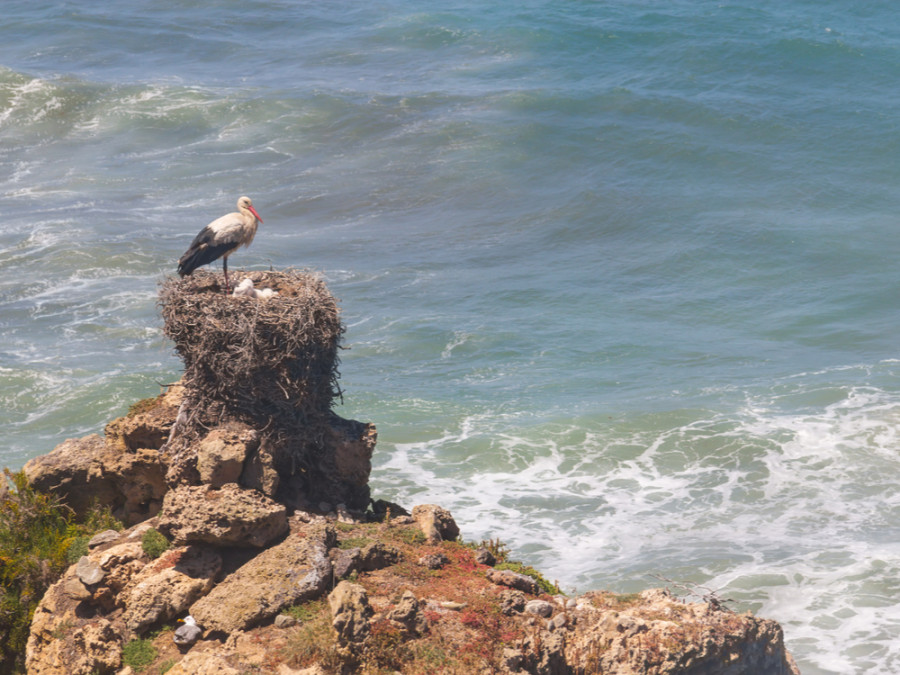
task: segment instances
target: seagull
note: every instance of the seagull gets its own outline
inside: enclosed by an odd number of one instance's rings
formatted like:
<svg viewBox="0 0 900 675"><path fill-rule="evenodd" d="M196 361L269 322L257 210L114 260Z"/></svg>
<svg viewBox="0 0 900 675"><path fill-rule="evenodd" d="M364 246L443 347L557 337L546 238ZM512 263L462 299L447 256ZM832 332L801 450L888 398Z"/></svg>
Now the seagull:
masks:
<svg viewBox="0 0 900 675"><path fill-rule="evenodd" d="M249 246L253 240L259 223L263 221L253 206L250 198L242 195L237 202L238 212L230 213L211 222L199 232L187 250L180 258L178 264L178 274L183 277L189 275L200 266L210 263L222 257L225 282L225 294L229 293L229 286L227 270L227 257L240 246Z"/></svg>
<svg viewBox="0 0 900 675"><path fill-rule="evenodd" d="M181 647L188 647L194 644L199 638L203 631L197 624L195 620L192 616L188 615L183 621L183 625L178 627L175 632L173 638L174 643Z"/></svg>

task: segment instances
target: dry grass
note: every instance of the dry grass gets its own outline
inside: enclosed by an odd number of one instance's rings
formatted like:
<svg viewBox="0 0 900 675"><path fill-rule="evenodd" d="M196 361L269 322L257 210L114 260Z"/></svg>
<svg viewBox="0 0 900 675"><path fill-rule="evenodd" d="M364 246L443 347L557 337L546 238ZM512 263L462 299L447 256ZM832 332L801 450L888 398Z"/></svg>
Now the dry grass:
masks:
<svg viewBox="0 0 900 675"><path fill-rule="evenodd" d="M286 664L296 668L301 668L318 664L328 673L340 672L344 664L339 653L335 633L331 625L331 613L326 602L320 600L307 603L291 614L300 620L301 624L294 632L281 656Z"/></svg>

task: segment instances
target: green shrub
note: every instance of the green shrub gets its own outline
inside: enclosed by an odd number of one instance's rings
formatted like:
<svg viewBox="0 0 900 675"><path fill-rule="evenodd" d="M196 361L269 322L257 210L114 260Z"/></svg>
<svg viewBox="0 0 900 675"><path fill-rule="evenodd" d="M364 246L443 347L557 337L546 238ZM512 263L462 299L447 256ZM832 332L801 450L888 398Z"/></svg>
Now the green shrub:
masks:
<svg viewBox="0 0 900 675"><path fill-rule="evenodd" d="M8 492L0 493L0 672L23 672L24 653L33 612L47 588L58 579L72 561L84 554L89 536L99 529L121 529L121 524L114 520L107 509L93 509L82 523L75 519L73 512L56 497L37 492L29 486L24 473L3 469L3 478L9 486Z"/></svg>
<svg viewBox="0 0 900 675"><path fill-rule="evenodd" d="M338 548L345 550L356 548L362 548L371 543L372 543L372 539L362 536L360 537L354 537L338 541Z"/></svg>
<svg viewBox="0 0 900 675"><path fill-rule="evenodd" d="M557 584L549 582L542 574L533 568L517 561L506 561L496 565L495 569L501 570L505 569L531 577L537 582L541 592L553 595L559 595L564 594Z"/></svg>
<svg viewBox="0 0 900 675"><path fill-rule="evenodd" d="M169 542L161 533L151 527L142 535L142 547L144 552L152 559L157 558L169 548Z"/></svg>
<svg viewBox="0 0 900 675"><path fill-rule="evenodd" d="M416 526L417 527L406 527L396 528L391 531L397 540L411 546L416 546L424 544L426 541L426 537L420 528Z"/></svg>
<svg viewBox="0 0 900 675"><path fill-rule="evenodd" d="M122 654L122 664L129 666L138 673L152 663L157 658L158 652L150 640L146 640L136 639L129 642L123 647Z"/></svg>
<svg viewBox="0 0 900 675"><path fill-rule="evenodd" d="M29 487L23 473L13 473L5 468L4 475L11 488L0 504L0 583L2 590L0 601L0 635L2 639L2 662L4 670L21 663L34 609L45 591L61 574L68 564L67 551L74 538L70 529L71 511L53 497L36 492Z"/></svg>
<svg viewBox="0 0 900 675"><path fill-rule="evenodd" d="M554 595L563 593L557 584L549 581L537 570L520 562L509 558L510 552L506 544L498 538L492 538L488 540L483 540L479 543L469 542L464 545L474 549L485 548L493 555L497 561L495 568L499 570L508 570L531 577L537 582L541 592Z"/></svg>
<svg viewBox="0 0 900 675"><path fill-rule="evenodd" d="M121 531L124 527L123 523L114 517L109 506L95 504L88 512L84 518L83 529L92 536L92 535L102 531L110 530Z"/></svg>
<svg viewBox="0 0 900 675"><path fill-rule="evenodd" d="M318 617L324 613L325 607L325 601L321 600L314 600L285 608L284 613L289 615L301 622L308 622Z"/></svg>
<svg viewBox="0 0 900 675"><path fill-rule="evenodd" d="M80 558L88 553L88 544L91 538L89 535L82 535L72 539L70 544L67 550L66 557L68 563L71 564L77 563Z"/></svg>
<svg viewBox="0 0 900 675"><path fill-rule="evenodd" d="M480 544L474 546L474 548L485 548L494 556L497 561L501 563L507 560L510 554L510 552L506 544L498 538L492 538L488 540L482 540Z"/></svg>
<svg viewBox="0 0 900 675"><path fill-rule="evenodd" d="M303 668L317 664L327 672L359 672L348 668L348 664L343 664L336 640L336 633L332 627L331 614L326 608L325 601L314 601L288 609L287 613L297 616L292 610L297 610L303 616L301 625L297 631L292 633L288 640L283 654L288 665Z"/></svg>

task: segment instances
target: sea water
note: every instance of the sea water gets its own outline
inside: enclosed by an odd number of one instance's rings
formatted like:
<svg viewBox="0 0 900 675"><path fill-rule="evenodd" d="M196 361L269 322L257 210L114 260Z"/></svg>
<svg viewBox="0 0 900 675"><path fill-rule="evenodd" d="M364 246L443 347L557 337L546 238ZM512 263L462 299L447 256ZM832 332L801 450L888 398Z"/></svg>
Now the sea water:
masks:
<svg viewBox="0 0 900 675"><path fill-rule="evenodd" d="M897 235L900 206L900 20L889 3L585 1L324 3L283 0L9 1L0 26L0 458L13 469L68 438L101 431L105 422L179 377L180 364L162 333L155 293L197 231L248 193L265 221L252 246L232 255L231 268L306 267L320 272L340 301L347 328L339 414L377 424L379 435L372 477L373 495L407 504L434 502L451 509L467 540L497 538L572 593L598 587L625 593L667 584L733 600L728 606L778 620L804 674L900 673L900 308Z"/></svg>

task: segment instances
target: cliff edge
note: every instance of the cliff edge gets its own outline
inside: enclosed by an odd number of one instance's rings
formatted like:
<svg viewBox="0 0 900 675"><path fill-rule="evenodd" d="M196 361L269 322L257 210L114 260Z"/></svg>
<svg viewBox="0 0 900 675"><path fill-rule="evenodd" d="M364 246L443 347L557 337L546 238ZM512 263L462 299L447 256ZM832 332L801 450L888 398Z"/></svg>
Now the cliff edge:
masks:
<svg viewBox="0 0 900 675"><path fill-rule="evenodd" d="M629 596L597 591L568 598L533 569L512 561L500 541L464 544L452 515L437 505L402 506L370 498L368 481L376 438L374 425L337 417L330 408L338 395L338 349L343 330L335 300L320 280L299 271L249 273L256 287L278 291L267 299L225 296L210 272L164 282L159 298L166 331L186 365L183 379L106 426L104 434L69 440L24 467L31 487L62 498L76 513L99 503L109 506L128 529L103 531L92 538L85 554L47 591L34 613L26 656L29 675L131 674L352 673L728 674L797 674L777 622L729 611L716 602L686 603L659 589Z"/></svg>

